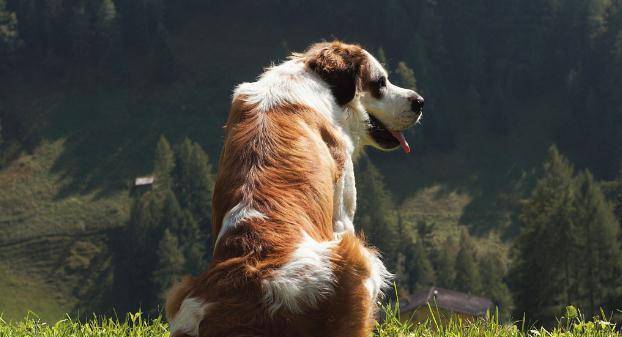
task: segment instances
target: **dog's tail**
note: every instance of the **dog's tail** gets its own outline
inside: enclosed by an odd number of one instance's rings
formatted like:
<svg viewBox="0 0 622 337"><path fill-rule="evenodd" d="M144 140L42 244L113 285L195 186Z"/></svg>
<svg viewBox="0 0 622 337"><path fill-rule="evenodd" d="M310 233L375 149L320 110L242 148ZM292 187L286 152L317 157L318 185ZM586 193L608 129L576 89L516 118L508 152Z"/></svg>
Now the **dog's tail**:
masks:
<svg viewBox="0 0 622 337"><path fill-rule="evenodd" d="M166 298L166 316L170 326L170 337L199 337L199 327L211 304L198 297L191 296L191 292L196 286L196 279L186 275L184 278L172 287L168 292Z"/></svg>
<svg viewBox="0 0 622 337"><path fill-rule="evenodd" d="M192 289L195 283L194 279L189 276L185 276L178 282L171 287L167 293L165 307L167 321L171 322L176 315L180 308L183 301L188 295Z"/></svg>

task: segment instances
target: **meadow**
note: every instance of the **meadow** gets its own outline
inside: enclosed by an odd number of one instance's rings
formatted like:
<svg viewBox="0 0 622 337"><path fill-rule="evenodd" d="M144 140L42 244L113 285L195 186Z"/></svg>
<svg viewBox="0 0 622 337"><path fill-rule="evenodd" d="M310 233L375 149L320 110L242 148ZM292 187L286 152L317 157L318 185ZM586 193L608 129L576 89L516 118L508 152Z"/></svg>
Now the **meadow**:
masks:
<svg viewBox="0 0 622 337"><path fill-rule="evenodd" d="M584 319L574 308L567 309L566 317L559 318L557 326L551 329L539 328L532 328L520 322L513 324L502 324L493 317L472 322L451 319L447 322L443 322L435 315L427 321L419 323L403 322L394 307L388 306L384 308L386 315L385 320L377 325L373 337L412 337L416 336L429 337L477 337L482 336L511 337L618 337L622 335L613 323L602 317L589 320ZM79 321L67 318L52 324L44 322L33 313L20 320L14 321L6 321L0 318L0 337L20 337L24 336L59 337L71 336L80 337L160 337L169 336L168 326L162 318L148 319L140 312L126 315L124 320L109 318L94 318L84 321Z"/></svg>

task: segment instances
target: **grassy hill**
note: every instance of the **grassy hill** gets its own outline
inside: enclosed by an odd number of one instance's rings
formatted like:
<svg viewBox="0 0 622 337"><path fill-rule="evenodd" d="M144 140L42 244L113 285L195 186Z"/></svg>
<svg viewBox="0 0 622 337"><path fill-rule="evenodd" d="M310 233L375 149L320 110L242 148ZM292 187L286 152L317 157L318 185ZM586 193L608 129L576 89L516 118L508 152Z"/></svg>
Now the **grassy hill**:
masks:
<svg viewBox="0 0 622 337"><path fill-rule="evenodd" d="M64 142L60 140L53 143L43 142L33 153L22 155L0 172L0 257L0 292L6 294L0 297L0 309L6 318L20 318L29 310L39 312L41 318L50 321L58 319L72 310L91 283L96 281L96 272L104 267L106 258L106 241L110 231L124 224L128 211L128 198L125 190L103 197L94 192L63 196L63 177L53 171L53 167L64 147Z"/></svg>

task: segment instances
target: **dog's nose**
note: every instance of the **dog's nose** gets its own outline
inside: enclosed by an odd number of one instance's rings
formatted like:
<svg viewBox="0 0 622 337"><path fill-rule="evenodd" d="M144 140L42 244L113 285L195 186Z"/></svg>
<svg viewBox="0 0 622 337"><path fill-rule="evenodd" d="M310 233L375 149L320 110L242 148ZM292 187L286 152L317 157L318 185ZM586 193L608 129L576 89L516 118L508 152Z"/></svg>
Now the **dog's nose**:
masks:
<svg viewBox="0 0 622 337"><path fill-rule="evenodd" d="M409 100L411 101L411 109L416 112L421 111L424 105L424 98L419 95L415 94L414 96L411 96Z"/></svg>

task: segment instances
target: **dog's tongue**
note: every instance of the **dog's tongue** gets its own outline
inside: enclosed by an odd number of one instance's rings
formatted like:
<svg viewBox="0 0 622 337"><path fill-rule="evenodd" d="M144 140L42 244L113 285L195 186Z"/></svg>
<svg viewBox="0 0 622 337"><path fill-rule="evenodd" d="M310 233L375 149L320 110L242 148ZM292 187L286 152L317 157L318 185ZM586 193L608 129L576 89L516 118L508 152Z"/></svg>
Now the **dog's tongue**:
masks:
<svg viewBox="0 0 622 337"><path fill-rule="evenodd" d="M392 135L395 138L399 141L402 148L405 153L410 153L411 150L409 145L405 137L402 132L390 130L389 131Z"/></svg>

